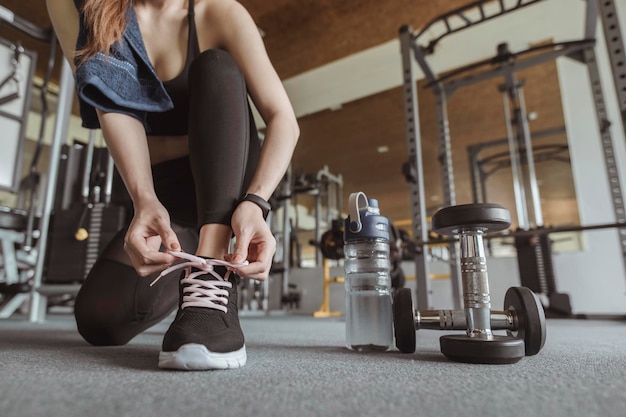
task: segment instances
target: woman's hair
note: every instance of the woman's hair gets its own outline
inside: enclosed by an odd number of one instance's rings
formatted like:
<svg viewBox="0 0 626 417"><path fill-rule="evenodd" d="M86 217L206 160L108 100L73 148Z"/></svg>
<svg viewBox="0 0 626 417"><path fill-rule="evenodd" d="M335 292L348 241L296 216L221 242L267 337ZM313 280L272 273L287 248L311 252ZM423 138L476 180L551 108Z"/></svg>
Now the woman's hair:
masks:
<svg viewBox="0 0 626 417"><path fill-rule="evenodd" d="M77 63L81 63L100 52L108 54L112 45L121 39L125 25L125 18L127 9L131 0L83 0L82 9L83 19L86 30L87 39L84 47L76 52Z"/></svg>

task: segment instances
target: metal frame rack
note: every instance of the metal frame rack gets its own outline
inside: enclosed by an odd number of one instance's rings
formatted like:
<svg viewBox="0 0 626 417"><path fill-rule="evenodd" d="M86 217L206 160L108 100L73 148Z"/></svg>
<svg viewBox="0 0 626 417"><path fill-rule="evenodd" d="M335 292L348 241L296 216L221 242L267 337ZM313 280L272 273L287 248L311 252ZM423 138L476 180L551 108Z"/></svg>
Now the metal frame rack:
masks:
<svg viewBox="0 0 626 417"><path fill-rule="evenodd" d="M444 205L456 205L449 125L446 105L449 97L459 88L492 78L503 77L512 103L518 109L518 133L524 140L529 179L531 186L531 211L534 215L534 227L540 227L543 223L537 185L532 165L533 157L529 128L526 122L523 93L514 72L565 56L587 64L597 117L599 121L601 141L617 224L626 223L626 216L606 110L595 54L595 38L598 16L602 21L616 90L622 115L622 124L626 124L626 58L614 0L587 0L585 28L585 38L581 40L541 46L514 54L504 48L495 58L475 63L456 70L442 77L436 77L426 57L433 54L438 43L445 37L498 17L546 0L520 0L513 2L479 0L435 18L417 33L409 26L401 27L399 33L402 57L405 115L409 160L405 168L410 189L413 236L422 247L428 243L428 228L426 223L422 153L418 107L418 94L415 62L419 65L435 95L442 179L444 190ZM416 254L417 304L420 309L430 309L430 287L427 261L424 250ZM454 308L460 308L461 293L456 248L456 243L449 243ZM424 39L435 24L445 28L442 34L426 43ZM618 227L624 260L626 264L626 229ZM489 13L487 7L498 7L498 12ZM527 209L519 207L520 212Z"/></svg>
<svg viewBox="0 0 626 417"><path fill-rule="evenodd" d="M24 298L18 300L21 304L29 297L29 321L41 321L45 315L45 301L47 295L59 291L68 292L68 286L59 287L43 284L43 276L45 257L50 221L55 194L61 147L67 137L68 128L74 91L74 80L68 63L63 59L59 86L58 101L53 135L49 157L49 170L45 185L44 196L41 205L41 216L38 227L38 234L33 252L35 256L34 269L30 294L18 294ZM56 39L52 30L38 27L13 13L4 7L0 6L0 22L7 24L28 36L37 40L51 43L51 54L50 61L54 64L56 45ZM12 305L18 305L12 299Z"/></svg>
<svg viewBox="0 0 626 417"><path fill-rule="evenodd" d="M488 202L486 184L488 177L500 169L505 168L510 168L512 163L509 158L510 154L504 152L480 159L480 153L484 150L493 147L497 147L508 144L509 138L500 138L492 141L469 145L467 149L473 200L474 203L484 203ZM544 145L540 148L541 154L534 153L535 162L550 160L555 160L563 162L570 163L569 156L562 156L568 149L568 145L552 144L554 145ZM559 134L565 134L565 127L556 127L532 133L532 140ZM526 160L522 155L522 164ZM536 152L539 149L535 147ZM488 165L490 169L486 169Z"/></svg>
<svg viewBox="0 0 626 417"><path fill-rule="evenodd" d="M26 129L27 115L30 108L30 101L32 93L32 82L37 59L37 54L24 48L18 43L12 43L0 38L0 46L7 49L11 57L11 70L9 74L0 81L0 88L13 86L13 90L9 90L8 94L4 95L0 100L4 104L9 104L15 100L22 101L22 105L18 112L10 111L0 108L0 117L16 123L19 127L16 138L18 142L13 156L15 160L12 164L9 162L8 166L13 166L12 173L10 181L5 181L3 174L0 183L0 188L13 192L19 191L19 175L21 174L22 164L23 145ZM10 152L11 146L5 143L4 152ZM23 67L24 61L29 65L25 68ZM6 173L6 166L2 169ZM19 99L23 97L23 101ZM22 59L24 56L26 60Z"/></svg>

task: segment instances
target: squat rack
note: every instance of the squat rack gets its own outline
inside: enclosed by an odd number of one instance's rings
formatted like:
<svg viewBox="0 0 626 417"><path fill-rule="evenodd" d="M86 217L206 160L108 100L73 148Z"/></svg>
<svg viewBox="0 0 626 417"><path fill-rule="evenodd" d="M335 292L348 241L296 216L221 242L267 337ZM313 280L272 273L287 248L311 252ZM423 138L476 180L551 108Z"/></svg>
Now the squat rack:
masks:
<svg viewBox="0 0 626 417"><path fill-rule="evenodd" d="M523 107L523 94L514 93L520 91L514 73L519 70L550 61L562 56L577 60L587 65L596 113L600 128L600 136L617 224L626 223L626 215L606 109L594 48L598 15L601 17L616 91L622 116L622 127L626 129L626 55L614 0L587 0L584 40L555 44L513 54L505 50L495 58L466 66L440 78L436 76L426 59L428 55L433 54L438 43L445 37L498 17L546 0L518 0L514 2L479 0L434 18L417 33L408 25L402 26L399 31L403 71L403 89L406 131L409 158L405 171L410 190L413 236L422 247L429 241L424 194L424 176L418 105L418 95L416 71L414 59L420 67L435 95L442 180L444 191L444 204L448 206L456 204L447 103L448 97L461 87L497 77L503 76L510 91L514 91L512 99ZM415 255L417 290L417 305L419 309L431 309L429 274L425 251L418 251ZM461 308L460 274L456 244L451 241L448 246L450 254L451 276L454 308ZM530 179L536 226L542 226L542 222L536 179L531 167ZM521 113L520 134L525 138L526 160L531 163L533 158L530 134L525 115ZM424 36L436 24L444 27L444 32L426 44L419 44ZM473 70L488 64L497 64L494 68L460 78L453 78L466 71ZM623 257L626 265L626 228L618 228ZM521 59L528 52L537 52L541 48L540 53ZM499 8L495 13L489 13L486 6Z"/></svg>
<svg viewBox="0 0 626 417"><path fill-rule="evenodd" d="M495 140L469 145L467 149L473 200L474 203L484 203L488 202L486 187L487 178L499 169L504 168L511 167L512 163L510 159L505 159L505 153L494 155L480 159L480 153L484 150L488 148L500 146L508 144L508 138L501 138ZM569 149L568 145L544 145L540 155L535 154L534 158L537 162L549 160L556 160L562 162L570 163L569 158L565 158L560 155ZM533 133L531 139L533 140L549 136L565 133L565 126L551 128L539 131ZM490 163L492 168L489 172L484 168ZM521 162L525 163L525 157L522 155ZM507 151L506 156L511 156Z"/></svg>

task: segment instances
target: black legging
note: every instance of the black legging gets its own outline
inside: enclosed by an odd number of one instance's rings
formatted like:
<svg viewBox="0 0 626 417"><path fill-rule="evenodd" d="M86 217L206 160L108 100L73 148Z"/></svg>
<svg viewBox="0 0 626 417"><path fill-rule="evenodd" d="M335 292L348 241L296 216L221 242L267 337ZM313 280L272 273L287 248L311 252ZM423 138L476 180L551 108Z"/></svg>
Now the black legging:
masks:
<svg viewBox="0 0 626 417"><path fill-rule="evenodd" d="M189 146L190 156L154 165L152 170L157 196L169 212L173 228L185 252L194 253L198 244L198 226L215 223L229 225L233 211L248 186L258 162L260 147L255 124L251 114L243 75L230 55L222 50L207 50L195 59L189 70L190 102L189 127ZM118 232L102 253L85 280L76 298L74 310L79 332L90 343L96 345L123 345L135 336L160 321L178 306L178 271L162 278L153 288L149 286L152 279L138 276L122 246L126 228Z"/></svg>

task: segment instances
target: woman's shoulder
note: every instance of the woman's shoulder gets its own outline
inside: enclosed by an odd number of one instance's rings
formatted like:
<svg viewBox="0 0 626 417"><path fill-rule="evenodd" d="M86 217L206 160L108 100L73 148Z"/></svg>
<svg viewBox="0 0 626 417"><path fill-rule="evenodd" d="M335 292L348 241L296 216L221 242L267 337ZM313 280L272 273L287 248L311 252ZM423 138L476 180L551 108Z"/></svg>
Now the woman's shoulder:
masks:
<svg viewBox="0 0 626 417"><path fill-rule="evenodd" d="M195 0L195 19L198 29L198 35L201 40L200 45L207 45L212 48L229 49L229 45L238 44L241 37L241 31L256 27L249 14L245 8L237 0Z"/></svg>
<svg viewBox="0 0 626 417"><path fill-rule="evenodd" d="M73 9L80 10L84 1L85 0L46 0L46 4L49 10L55 10L59 8L62 9L73 5Z"/></svg>
<svg viewBox="0 0 626 417"><path fill-rule="evenodd" d="M235 0L195 0L195 6L196 14L200 14L202 18L213 20L218 20L222 18L235 18L242 13L247 14L246 10L242 4Z"/></svg>

